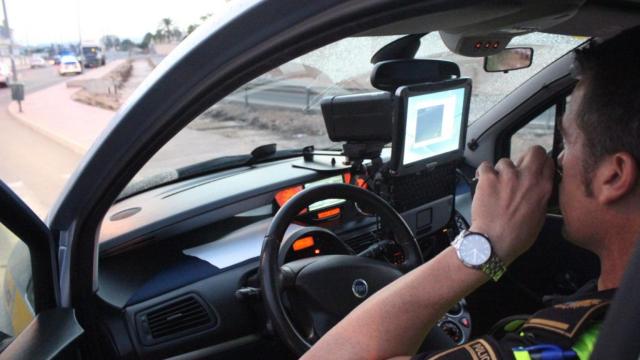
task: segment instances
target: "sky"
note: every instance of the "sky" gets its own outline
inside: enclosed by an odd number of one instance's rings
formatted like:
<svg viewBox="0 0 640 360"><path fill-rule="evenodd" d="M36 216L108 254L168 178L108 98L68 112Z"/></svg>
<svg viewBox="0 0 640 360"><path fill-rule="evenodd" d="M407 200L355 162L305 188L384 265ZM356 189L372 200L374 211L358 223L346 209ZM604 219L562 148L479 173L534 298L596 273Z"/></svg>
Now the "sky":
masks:
<svg viewBox="0 0 640 360"><path fill-rule="evenodd" d="M55 42L77 42L80 34L83 40L97 41L105 34L116 35L122 39L129 38L134 41L140 41L146 32L154 32L158 29L161 19L168 17L172 19L175 25L183 31L191 24L200 22L199 17L211 13L218 15L228 7L228 0L5 0L10 26L13 30L14 41L22 45L43 45Z"/></svg>

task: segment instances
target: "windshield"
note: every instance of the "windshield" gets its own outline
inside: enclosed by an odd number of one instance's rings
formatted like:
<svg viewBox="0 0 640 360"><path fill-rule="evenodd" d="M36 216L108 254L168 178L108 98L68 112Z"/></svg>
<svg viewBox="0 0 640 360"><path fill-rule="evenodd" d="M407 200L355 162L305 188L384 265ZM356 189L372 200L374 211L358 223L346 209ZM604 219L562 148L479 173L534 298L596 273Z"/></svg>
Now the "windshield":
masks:
<svg viewBox="0 0 640 360"><path fill-rule="evenodd" d="M100 48L96 46L93 46L89 47L84 47L83 46L82 51L85 56L98 54L97 53L100 51Z"/></svg>
<svg viewBox="0 0 640 360"><path fill-rule="evenodd" d="M327 136L320 108L321 99L329 96L378 91L370 85L369 76L373 66L370 62L371 55L398 36L381 37L357 37L344 39L309 53L282 65L268 72L239 88L196 118L159 151L138 174L125 192L131 193L131 187L138 187L150 178L171 179L177 177L177 170L200 162L231 155L247 154L260 145L276 143L278 150L303 148L312 144L317 149L340 148L340 144L332 143ZM462 75L473 80L469 125L475 120L534 74L584 41L584 38L536 33L515 38L509 46L532 46L535 52L533 64L530 68L504 73L486 73L483 69L483 58L473 58L456 55L447 49L436 32L422 38L417 57L454 61L460 66Z"/></svg>

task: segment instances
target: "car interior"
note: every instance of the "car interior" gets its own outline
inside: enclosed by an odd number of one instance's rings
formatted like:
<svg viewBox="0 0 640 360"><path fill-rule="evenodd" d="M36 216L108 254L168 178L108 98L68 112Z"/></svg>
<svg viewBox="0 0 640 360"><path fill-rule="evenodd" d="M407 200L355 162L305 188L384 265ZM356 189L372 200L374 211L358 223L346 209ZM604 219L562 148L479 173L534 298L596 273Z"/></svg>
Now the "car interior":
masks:
<svg viewBox="0 0 640 360"><path fill-rule="evenodd" d="M94 293L83 298L87 306L79 311L79 322L84 328L90 313L93 320L80 347L105 358L253 359L298 357L367 296L446 249L457 234L470 226L475 169L483 161L494 162L503 157L514 157L514 136L527 127L540 125L541 114L552 119L543 126L549 139L545 149L555 158L563 145L556 125L570 105L570 95L576 81L571 75L573 54L567 50L473 120L474 81L456 61L417 57L427 34L436 35L451 53L461 57L485 57L485 71L514 74L536 62L536 51L509 51L518 37L534 32L576 37L577 47L586 45L591 37L606 37L640 23L640 1L553 1L469 3L397 15L392 8L379 12L373 20L356 24L305 47L307 51L279 50L286 55L254 69L252 79L301 54L345 38L394 36L383 46L371 50L370 92L324 96L315 112L321 116L331 148L307 147L294 151L278 151L274 144L258 146L246 157L196 163L178 170L180 175L122 193L103 215L94 246L96 267L84 266L95 278ZM449 309L426 339L422 350L463 344L473 338L492 332L497 321L508 316L533 313L559 296L571 294L599 274L598 257L565 241L557 199L552 199L544 226L534 246L510 266L501 281L487 283ZM425 292L432 286L447 286L425 282ZM363 293L360 281L364 279L368 290Z"/></svg>

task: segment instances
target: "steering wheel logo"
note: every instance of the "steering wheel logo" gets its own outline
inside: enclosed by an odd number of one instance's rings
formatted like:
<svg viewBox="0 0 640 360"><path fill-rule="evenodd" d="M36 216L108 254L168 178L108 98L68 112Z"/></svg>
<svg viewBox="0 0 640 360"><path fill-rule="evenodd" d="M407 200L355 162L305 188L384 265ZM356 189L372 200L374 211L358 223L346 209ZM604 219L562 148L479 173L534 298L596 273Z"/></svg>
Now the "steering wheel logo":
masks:
<svg viewBox="0 0 640 360"><path fill-rule="evenodd" d="M352 285L352 291L354 295L358 298L363 298L367 296L368 292L368 285L366 281L362 279L355 279Z"/></svg>

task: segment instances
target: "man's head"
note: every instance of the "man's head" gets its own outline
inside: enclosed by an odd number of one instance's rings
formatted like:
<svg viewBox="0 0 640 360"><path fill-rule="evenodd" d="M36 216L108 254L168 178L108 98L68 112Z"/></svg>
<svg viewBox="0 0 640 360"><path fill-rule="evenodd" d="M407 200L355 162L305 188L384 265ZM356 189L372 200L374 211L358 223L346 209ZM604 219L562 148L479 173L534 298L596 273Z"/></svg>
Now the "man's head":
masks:
<svg viewBox="0 0 640 360"><path fill-rule="evenodd" d="M558 159L563 171L563 180L560 187L560 203L564 216L567 235L576 243L595 251L601 246L600 239L604 238L612 225L611 220L620 219L630 214L633 209L640 210L638 171L640 160L640 40L640 27L636 27L604 42L596 43L576 52L576 70L579 82L571 98L570 108L562 124L565 149ZM640 213L636 213L636 221L640 221Z"/></svg>

